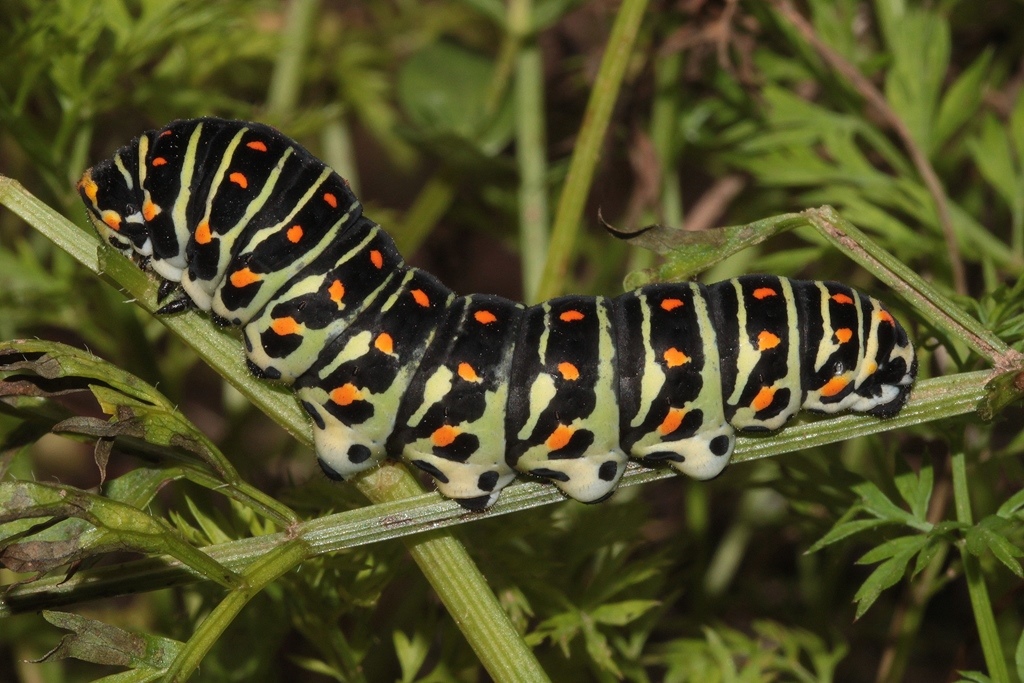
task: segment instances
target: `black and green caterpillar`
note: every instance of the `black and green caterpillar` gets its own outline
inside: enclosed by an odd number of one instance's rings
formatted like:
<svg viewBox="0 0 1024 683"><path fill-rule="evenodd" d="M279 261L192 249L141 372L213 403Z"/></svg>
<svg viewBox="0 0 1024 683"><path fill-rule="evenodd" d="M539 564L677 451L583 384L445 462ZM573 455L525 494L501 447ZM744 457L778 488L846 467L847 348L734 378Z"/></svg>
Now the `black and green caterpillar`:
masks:
<svg viewBox="0 0 1024 683"><path fill-rule="evenodd" d="M707 286L691 283L651 285L616 297L565 296L529 307L489 294L456 295L430 274L405 264L387 233L365 215L345 180L298 144L266 125L208 118L178 121L142 135L85 173L77 187L102 238L166 280L161 290L165 313L195 306L241 328L252 372L292 385L313 423L317 457L327 475L341 479L378 464L385 456L401 457L434 477L441 492L473 510L488 507L518 471L548 479L570 497L586 502L601 501L614 491L630 456L647 465L665 463L701 480L717 475L729 460L737 433L777 430L802 408L827 413L849 410L886 418L904 406L916 373L914 350L905 331L878 301L840 284L753 274Z"/></svg>

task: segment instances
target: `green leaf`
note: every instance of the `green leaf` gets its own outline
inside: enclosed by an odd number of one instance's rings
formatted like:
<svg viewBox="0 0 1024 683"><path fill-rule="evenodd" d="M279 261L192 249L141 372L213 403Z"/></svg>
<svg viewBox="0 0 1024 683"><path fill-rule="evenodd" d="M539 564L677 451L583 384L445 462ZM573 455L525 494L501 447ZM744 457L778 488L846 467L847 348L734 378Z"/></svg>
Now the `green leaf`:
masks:
<svg viewBox="0 0 1024 683"><path fill-rule="evenodd" d="M926 531L930 529L930 525L926 524L922 525L915 517L895 504L872 482L865 482L854 487L855 491L861 496L864 510L881 519L894 523L899 523Z"/></svg>
<svg viewBox="0 0 1024 683"><path fill-rule="evenodd" d="M688 279L730 256L751 246L761 243L777 234L806 224L806 220L794 214L785 214L746 225L695 232L687 231L672 227L653 225L635 232L622 232L605 223L608 231L614 236L630 243L666 256L666 263L657 269L636 271L627 275L624 284L625 289L631 289L653 282L682 281Z"/></svg>
<svg viewBox="0 0 1024 683"><path fill-rule="evenodd" d="M889 557L873 571L857 591L854 599L857 604L855 619L859 619L877 599L883 591L894 585L902 579L912 558L928 541L928 537L923 535L905 536L889 542L869 552L859 559L857 563L866 563L884 557Z"/></svg>
<svg viewBox="0 0 1024 683"><path fill-rule="evenodd" d="M29 537L14 542L6 541L0 549L0 562L17 571L47 571L92 555L119 550L134 550L143 552L168 554L210 579L230 588L236 583L236 575L201 551L190 545L165 522L138 509L72 487L21 481L17 482L0 482L0 523L21 519L41 518L56 522L71 518L87 521L94 529L72 527L63 538L40 540Z"/></svg>
<svg viewBox="0 0 1024 683"><path fill-rule="evenodd" d="M894 484L911 509L912 514L921 522L927 523L926 517L934 483L933 468L929 465L921 467L919 475L909 471L902 472L894 478Z"/></svg>
<svg viewBox="0 0 1024 683"><path fill-rule="evenodd" d="M889 523L887 520L879 519L869 519L867 520L857 520L837 522L830 531L812 545L806 552L808 554L816 552L826 547L853 535Z"/></svg>
<svg viewBox="0 0 1024 683"><path fill-rule="evenodd" d="M1002 526L1007 523L1001 517L991 516L966 531L966 549L975 556L981 556L987 549L1012 572L1020 578L1024 578L1024 570L1015 558L1024 556L1024 551L1012 544L1007 538L996 531L993 526Z"/></svg>
<svg viewBox="0 0 1024 683"><path fill-rule="evenodd" d="M1020 188L1019 174L1012 152L1011 140L1006 129L996 117L990 114L984 118L978 135L966 142L974 161L982 175L1012 211L1019 214L1024 201Z"/></svg>
<svg viewBox="0 0 1024 683"><path fill-rule="evenodd" d="M1020 680L1024 681L1024 632L1023 630L1018 640L1014 657L1017 676Z"/></svg>
<svg viewBox="0 0 1024 683"><path fill-rule="evenodd" d="M984 51L959 77L949 88L942 99L934 126L932 151L938 150L965 123L976 114L986 87L986 80L994 51L990 48Z"/></svg>
<svg viewBox="0 0 1024 683"><path fill-rule="evenodd" d="M662 602L655 600L625 600L618 602L602 605L591 611L590 616L597 623L620 626L630 623L652 609L659 606Z"/></svg>
<svg viewBox="0 0 1024 683"><path fill-rule="evenodd" d="M45 610L42 614L47 621L55 626L73 632L64 637L57 646L37 661L45 662L71 658L94 663L132 668L144 668L162 670L167 668L181 649L182 642L144 633L134 633L75 614Z"/></svg>

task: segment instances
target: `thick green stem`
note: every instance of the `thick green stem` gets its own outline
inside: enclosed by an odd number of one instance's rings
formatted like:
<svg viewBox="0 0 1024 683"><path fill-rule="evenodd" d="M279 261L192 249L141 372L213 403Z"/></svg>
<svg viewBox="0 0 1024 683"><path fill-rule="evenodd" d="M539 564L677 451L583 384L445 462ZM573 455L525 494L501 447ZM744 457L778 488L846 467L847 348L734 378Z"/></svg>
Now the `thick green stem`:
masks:
<svg viewBox="0 0 1024 683"><path fill-rule="evenodd" d="M618 12L585 113L556 212L547 259L536 298L544 300L560 295L579 229L582 215L592 182L600 151L625 72L647 4L647 0L624 0Z"/></svg>
<svg viewBox="0 0 1024 683"><path fill-rule="evenodd" d="M990 678L994 681L1010 681L1009 672L987 588L978 558L969 552L965 543L961 542L959 546L973 612ZM960 450L953 454L951 465L955 506L958 521L969 525L974 523L970 503L965 454Z"/></svg>

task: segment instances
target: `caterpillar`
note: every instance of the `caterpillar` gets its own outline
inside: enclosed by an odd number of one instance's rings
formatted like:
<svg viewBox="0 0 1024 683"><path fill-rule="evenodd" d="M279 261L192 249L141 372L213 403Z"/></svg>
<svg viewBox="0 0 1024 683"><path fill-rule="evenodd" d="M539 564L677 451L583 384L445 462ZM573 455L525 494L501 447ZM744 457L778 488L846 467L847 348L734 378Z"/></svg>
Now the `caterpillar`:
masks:
<svg viewBox="0 0 1024 683"><path fill-rule="evenodd" d="M84 174L77 188L102 239L162 279L160 314L196 307L242 330L248 365L257 376L290 384L311 420L317 458L326 475L341 480L397 456L431 475L441 493L472 510L487 508L519 472L546 479L576 501L599 502L613 493L630 457L647 466L666 464L699 480L717 476L729 461L737 433L777 431L802 408L820 413L851 411L884 418L896 415L906 402L916 374L915 352L906 332L880 302L839 283L750 275L708 285L686 282L649 285L614 297L570 295L529 306L488 294L456 295L429 273L404 263L391 238L367 216L345 180L293 140L263 124L205 118L179 121L145 133Z"/></svg>

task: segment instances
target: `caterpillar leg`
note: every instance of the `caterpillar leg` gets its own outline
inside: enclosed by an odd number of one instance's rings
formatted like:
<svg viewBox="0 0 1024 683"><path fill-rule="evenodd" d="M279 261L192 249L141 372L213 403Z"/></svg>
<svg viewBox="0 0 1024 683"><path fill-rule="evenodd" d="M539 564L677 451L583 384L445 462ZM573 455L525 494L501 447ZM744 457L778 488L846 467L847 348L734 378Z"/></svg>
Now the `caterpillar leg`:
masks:
<svg viewBox="0 0 1024 683"><path fill-rule="evenodd" d="M582 502L597 502L608 497L618 484L628 459L619 445L618 431L617 378L612 305L607 299L575 296L552 300L526 310L520 329L512 367L506 426L509 441L508 463L519 471L548 479L565 494Z"/></svg>

